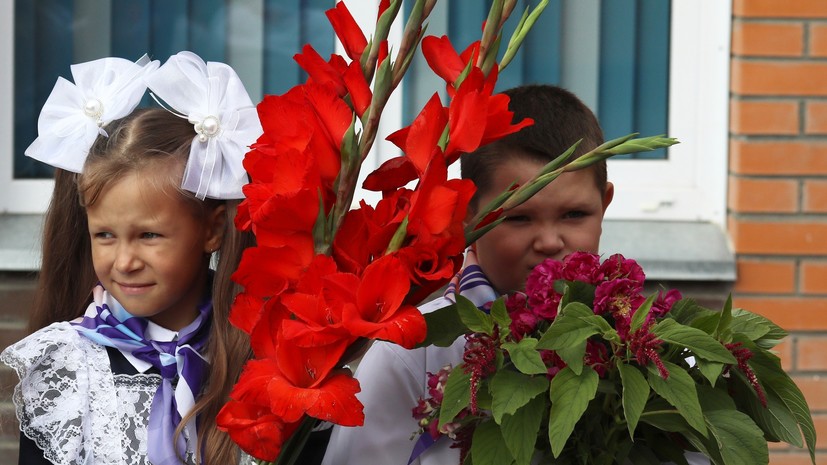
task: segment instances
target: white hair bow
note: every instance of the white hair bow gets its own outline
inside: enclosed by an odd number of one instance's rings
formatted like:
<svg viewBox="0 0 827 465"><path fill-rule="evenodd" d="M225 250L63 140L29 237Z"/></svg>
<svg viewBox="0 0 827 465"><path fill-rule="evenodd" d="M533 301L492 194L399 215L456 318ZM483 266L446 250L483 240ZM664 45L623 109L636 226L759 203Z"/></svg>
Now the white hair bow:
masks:
<svg viewBox="0 0 827 465"><path fill-rule="evenodd" d="M108 136L101 127L132 112L139 103L146 89L143 78L148 72L156 70L160 63L144 56L136 62L114 57L109 57L70 66L74 84L63 78L59 77L38 118L38 138L25 150L26 155L55 167L80 173L90 149L99 135Z"/></svg>
<svg viewBox="0 0 827 465"><path fill-rule="evenodd" d="M181 188L191 191L199 198L237 199L243 198L242 187L248 181L242 164L243 156L263 132L256 110L239 77L231 67L223 63L213 62L206 63L194 53L184 51L173 56L156 71L147 76L146 82L151 91L193 124L197 134L193 141Z"/></svg>

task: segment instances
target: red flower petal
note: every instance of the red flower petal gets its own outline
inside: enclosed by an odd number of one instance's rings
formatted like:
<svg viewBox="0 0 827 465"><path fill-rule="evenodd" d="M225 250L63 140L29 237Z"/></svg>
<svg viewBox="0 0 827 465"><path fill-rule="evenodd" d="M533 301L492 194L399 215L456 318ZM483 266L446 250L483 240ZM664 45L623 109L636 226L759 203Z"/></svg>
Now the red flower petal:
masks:
<svg viewBox="0 0 827 465"><path fill-rule="evenodd" d="M347 56L358 63L364 50L367 45L367 41L364 34L361 30L346 6L344 2L338 2L335 7L326 11L327 16L337 36L342 43Z"/></svg>

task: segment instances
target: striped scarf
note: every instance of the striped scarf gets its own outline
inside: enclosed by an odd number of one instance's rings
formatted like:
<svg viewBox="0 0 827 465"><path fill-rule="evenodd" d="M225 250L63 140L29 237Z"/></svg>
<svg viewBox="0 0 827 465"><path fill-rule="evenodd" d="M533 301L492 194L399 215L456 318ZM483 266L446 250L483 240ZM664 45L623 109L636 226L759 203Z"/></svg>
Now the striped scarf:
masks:
<svg viewBox="0 0 827 465"><path fill-rule="evenodd" d="M199 314L195 321L179 331L177 340L166 342L148 340L144 337L148 323L148 319L132 316L100 284L94 288L94 300L87 309L81 321L72 323L79 334L102 346L112 347L149 363L160 371L162 382L153 398L150 411L148 434L148 458L153 465L176 465L181 463L179 458L194 454L197 439L196 422L192 419L184 429L189 438L189 447L182 434L174 445L174 432L184 416L193 406L201 387L208 363L200 353L207 342L211 320L212 303L209 299L198 308Z"/></svg>

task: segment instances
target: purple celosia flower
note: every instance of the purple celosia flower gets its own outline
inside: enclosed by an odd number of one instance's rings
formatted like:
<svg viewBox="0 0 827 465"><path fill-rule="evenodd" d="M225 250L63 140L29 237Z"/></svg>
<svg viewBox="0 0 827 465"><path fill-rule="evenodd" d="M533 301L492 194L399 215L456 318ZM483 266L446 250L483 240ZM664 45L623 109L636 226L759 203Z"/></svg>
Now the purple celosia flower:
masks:
<svg viewBox="0 0 827 465"><path fill-rule="evenodd" d="M525 288L529 306L534 314L543 319L551 321L556 317L559 305L562 295L555 291L554 286L555 281L563 278L562 269L562 262L551 259L547 259L533 269L527 278Z"/></svg>
<svg viewBox="0 0 827 465"><path fill-rule="evenodd" d="M622 340L627 340L632 316L646 299L640 294L643 285L631 279L622 278L600 283L595 290L594 313L600 315L608 313L612 315L615 323L615 328Z"/></svg>

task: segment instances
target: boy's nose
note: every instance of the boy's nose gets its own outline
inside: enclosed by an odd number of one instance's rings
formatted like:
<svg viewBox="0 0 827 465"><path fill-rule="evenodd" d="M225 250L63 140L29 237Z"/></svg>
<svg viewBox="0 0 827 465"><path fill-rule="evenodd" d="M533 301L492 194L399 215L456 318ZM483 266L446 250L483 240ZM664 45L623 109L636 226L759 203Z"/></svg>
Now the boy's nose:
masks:
<svg viewBox="0 0 827 465"><path fill-rule="evenodd" d="M560 254L565 246L563 239L557 228L551 227L544 227L538 231L535 237L534 246L535 251L547 257L554 257Z"/></svg>

